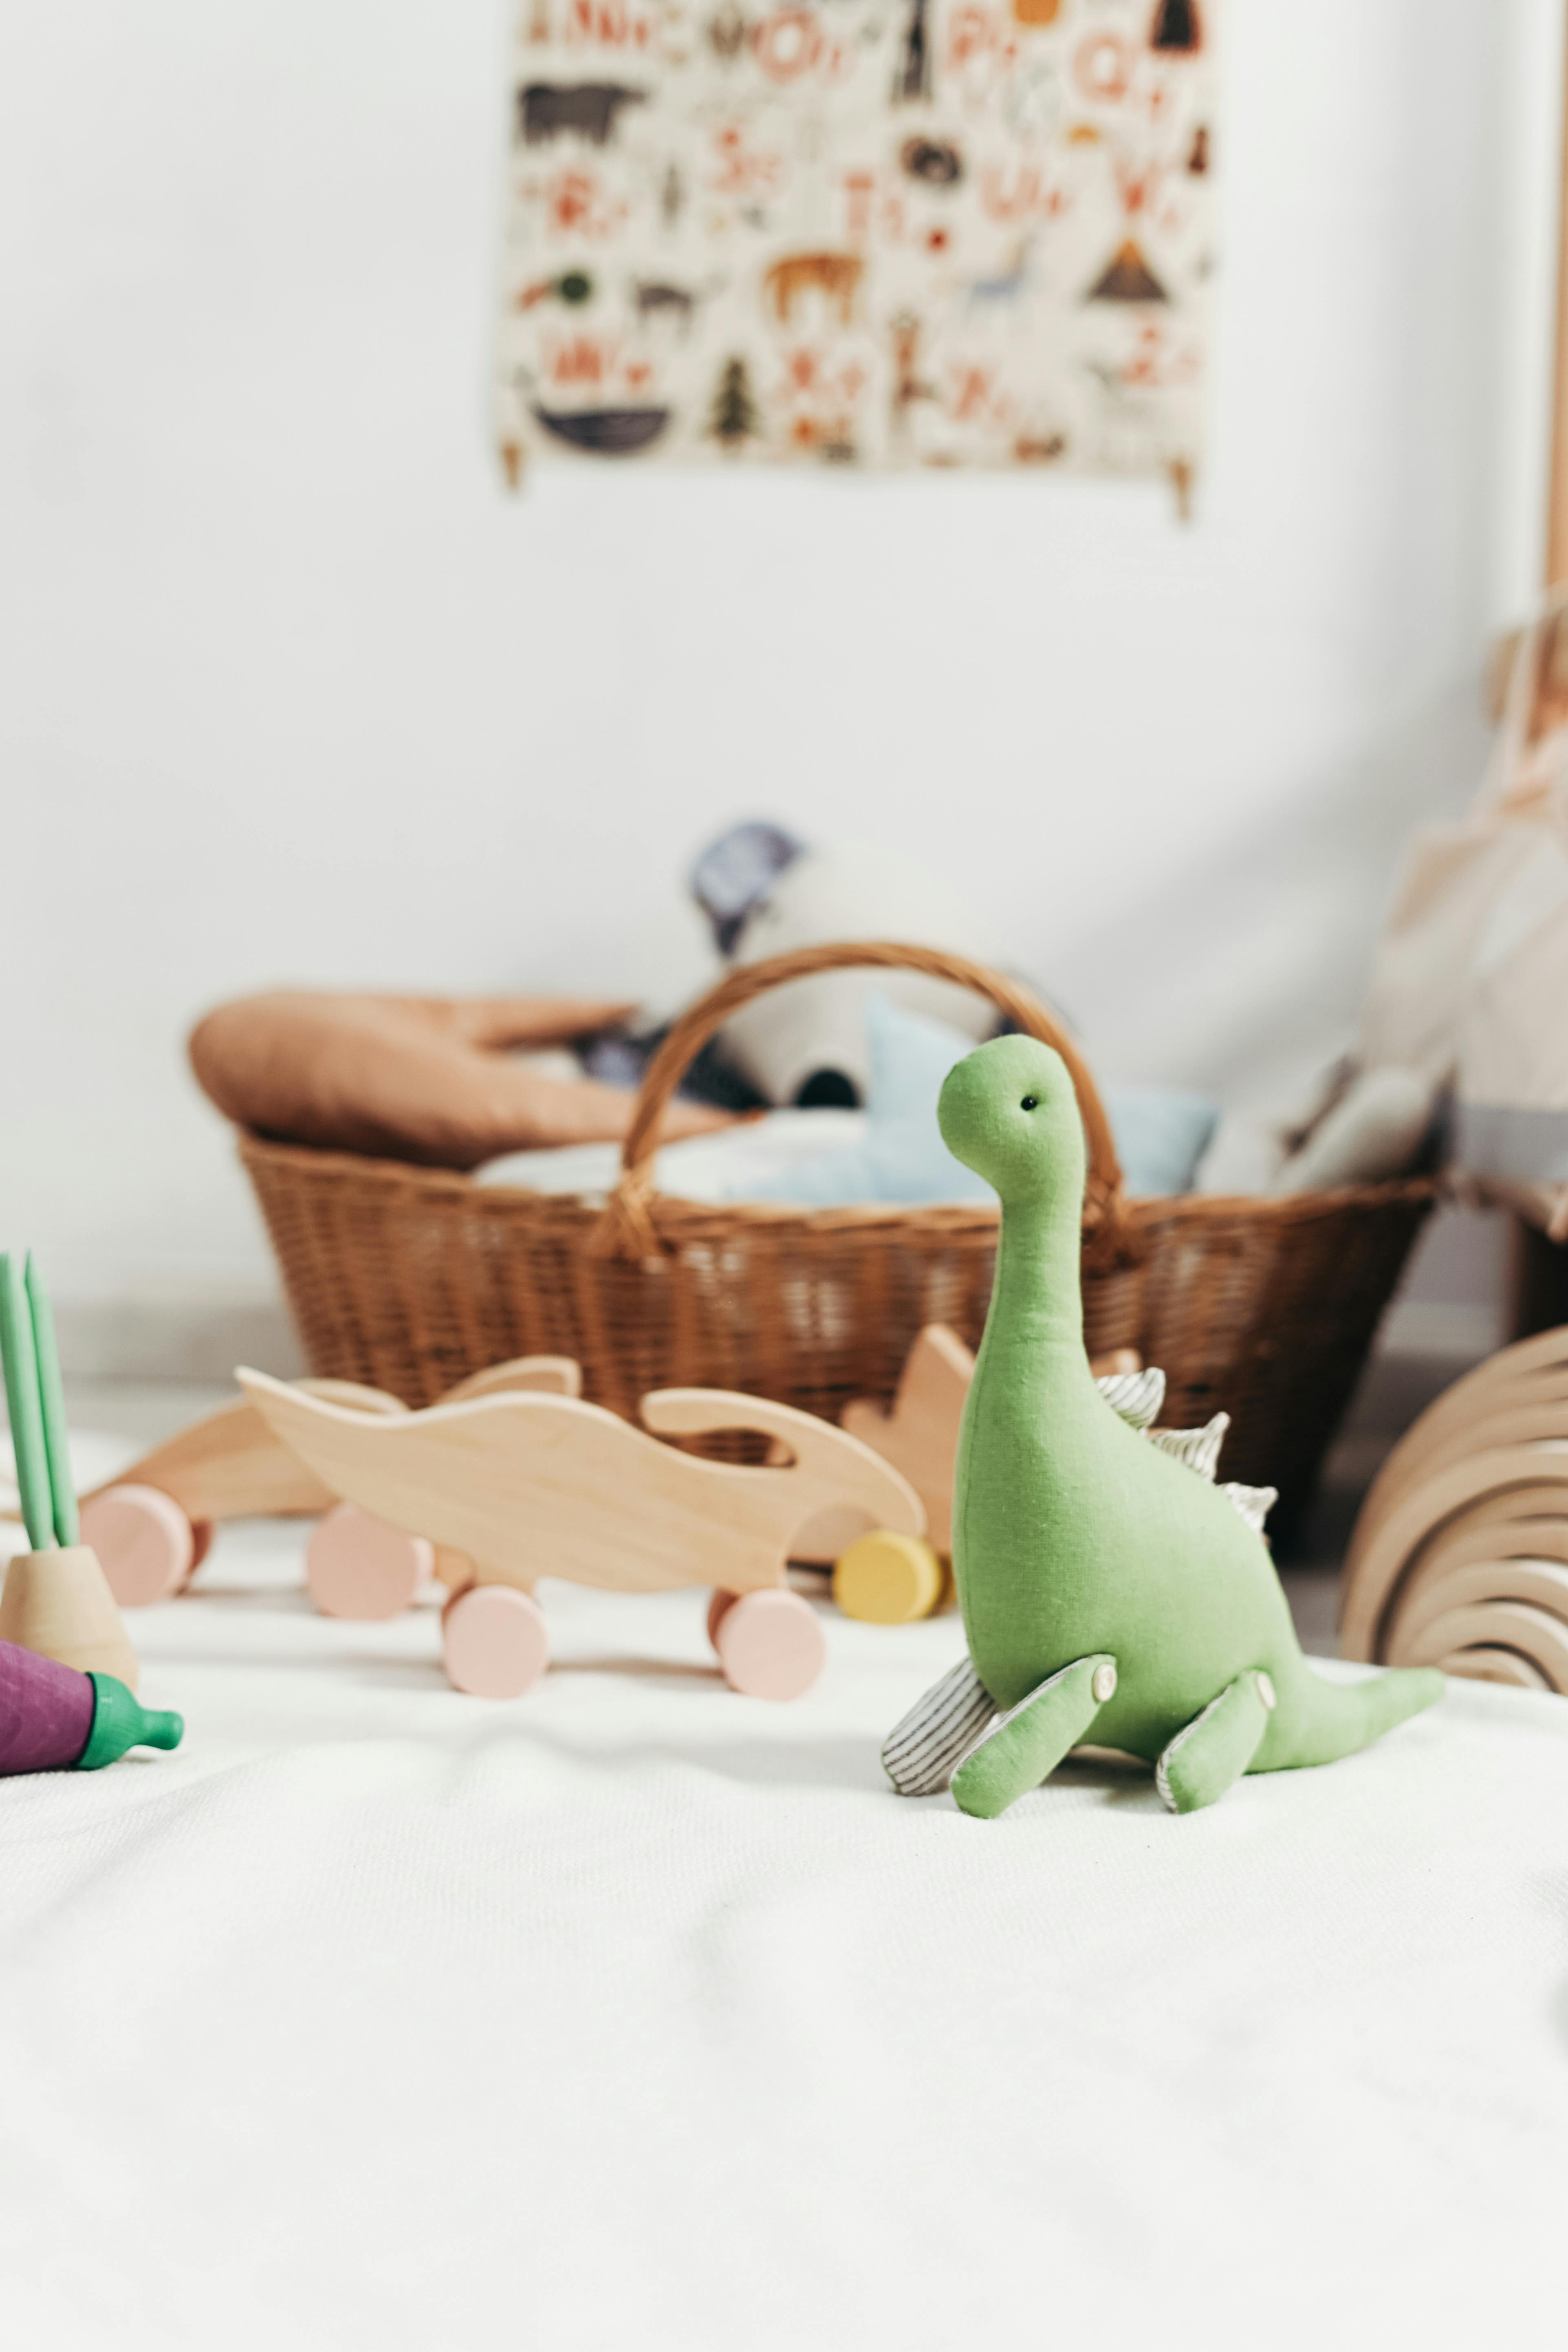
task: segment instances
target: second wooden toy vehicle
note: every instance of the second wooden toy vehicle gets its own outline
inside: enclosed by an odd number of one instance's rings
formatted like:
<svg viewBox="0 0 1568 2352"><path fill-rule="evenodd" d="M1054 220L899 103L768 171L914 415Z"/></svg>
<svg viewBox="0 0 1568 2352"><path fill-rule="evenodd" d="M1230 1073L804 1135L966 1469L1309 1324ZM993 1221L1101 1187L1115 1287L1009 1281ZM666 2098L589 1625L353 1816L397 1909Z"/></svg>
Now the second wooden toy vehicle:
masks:
<svg viewBox="0 0 1568 2352"><path fill-rule="evenodd" d="M574 1396L514 1390L448 1400L423 1412L395 1413L243 1370L237 1376L250 1405L272 1433L346 1508L332 1515L349 1542L391 1529L426 1544L450 1592L442 1619L445 1662L457 1686L489 1696L517 1696L540 1678L549 1660L548 1633L532 1588L547 1575L626 1592L712 1585L708 1627L726 1678L742 1692L779 1699L801 1696L820 1672L826 1647L817 1613L784 1582L794 1538L826 1512L857 1511L894 1537L921 1538L925 1510L909 1480L867 1444L805 1412L751 1395L695 1389L657 1391L641 1400L644 1430ZM791 1458L756 1466L712 1461L658 1441L734 1431L758 1433Z"/></svg>

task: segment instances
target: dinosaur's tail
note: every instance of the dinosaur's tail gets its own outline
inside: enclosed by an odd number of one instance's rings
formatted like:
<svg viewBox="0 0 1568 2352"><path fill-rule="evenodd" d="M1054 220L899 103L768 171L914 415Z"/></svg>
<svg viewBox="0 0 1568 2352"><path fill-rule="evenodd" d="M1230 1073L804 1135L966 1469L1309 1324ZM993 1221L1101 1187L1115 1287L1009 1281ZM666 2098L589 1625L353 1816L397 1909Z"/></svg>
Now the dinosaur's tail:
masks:
<svg viewBox="0 0 1568 2352"><path fill-rule="evenodd" d="M1435 1669L1394 1669L1352 1684L1329 1683L1304 1665L1291 1690L1292 1737L1284 1763L1306 1766L1328 1763L1365 1748L1387 1731L1434 1704L1445 1692L1445 1676Z"/></svg>

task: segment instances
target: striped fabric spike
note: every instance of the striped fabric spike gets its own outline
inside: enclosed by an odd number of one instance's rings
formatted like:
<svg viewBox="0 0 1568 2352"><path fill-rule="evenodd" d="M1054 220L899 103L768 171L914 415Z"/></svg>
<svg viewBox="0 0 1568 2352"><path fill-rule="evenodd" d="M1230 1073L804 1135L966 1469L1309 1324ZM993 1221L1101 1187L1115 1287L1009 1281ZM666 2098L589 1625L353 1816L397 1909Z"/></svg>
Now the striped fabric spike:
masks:
<svg viewBox="0 0 1568 2352"><path fill-rule="evenodd" d="M1255 1487L1233 1482L1221 1486L1218 1490L1226 1497L1248 1527L1260 1536L1264 1534L1267 1517L1278 1498L1278 1490L1271 1486Z"/></svg>
<svg viewBox="0 0 1568 2352"><path fill-rule="evenodd" d="M1230 1416L1223 1412L1215 1415L1205 1427L1190 1431L1150 1430L1146 1433L1151 1443L1210 1484L1215 1480L1220 1451L1230 1424Z"/></svg>
<svg viewBox="0 0 1568 2352"><path fill-rule="evenodd" d="M905 1797L921 1797L944 1791L960 1761L986 1729L997 1711L967 1655L918 1701L889 1735L881 1752L882 1764L897 1792Z"/></svg>
<svg viewBox="0 0 1568 2352"><path fill-rule="evenodd" d="M1135 1430L1147 1431L1159 1415L1164 1398L1166 1381L1163 1370L1149 1367L1141 1372L1119 1374L1100 1379L1096 1384L1119 1415Z"/></svg>

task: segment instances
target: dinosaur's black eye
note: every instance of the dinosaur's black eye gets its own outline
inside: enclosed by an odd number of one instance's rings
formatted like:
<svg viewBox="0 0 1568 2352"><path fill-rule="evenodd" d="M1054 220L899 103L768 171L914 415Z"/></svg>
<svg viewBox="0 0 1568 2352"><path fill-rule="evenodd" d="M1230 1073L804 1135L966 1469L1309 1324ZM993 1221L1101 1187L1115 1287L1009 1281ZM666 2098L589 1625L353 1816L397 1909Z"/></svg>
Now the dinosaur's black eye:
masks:
<svg viewBox="0 0 1568 2352"><path fill-rule="evenodd" d="M1031 1111L1037 1107L1038 1098L1031 1095L1022 1098L1020 1108L1026 1111Z"/></svg>

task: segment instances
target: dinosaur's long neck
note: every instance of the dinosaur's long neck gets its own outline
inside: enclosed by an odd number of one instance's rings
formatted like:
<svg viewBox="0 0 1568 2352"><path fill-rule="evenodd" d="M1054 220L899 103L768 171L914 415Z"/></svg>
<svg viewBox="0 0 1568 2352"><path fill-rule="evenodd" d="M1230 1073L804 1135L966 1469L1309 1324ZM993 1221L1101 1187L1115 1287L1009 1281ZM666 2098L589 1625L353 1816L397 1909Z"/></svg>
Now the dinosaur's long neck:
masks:
<svg viewBox="0 0 1568 2352"><path fill-rule="evenodd" d="M1036 1542L1031 1511L1021 1507L1011 1538L982 1538L984 1496L1008 1486L1028 1494L1037 1454L1047 1444L1059 1449L1063 1437L1097 1402L1084 1351L1079 1259L1080 1217L1077 1200L1069 1191L1068 1205L1036 1199L1005 1202L991 1305L962 1423L954 1484L953 1563L972 1654L983 1676L995 1640L1005 1638L1020 1573L1017 1549Z"/></svg>
<svg viewBox="0 0 1568 2352"><path fill-rule="evenodd" d="M992 1351L1016 1363L1019 1350L1080 1362L1083 1355L1081 1296L1079 1276L1080 1218L1079 1203L1069 1191L1067 1197L1032 1198L1004 1204L994 1292L981 1352L980 1366Z"/></svg>

